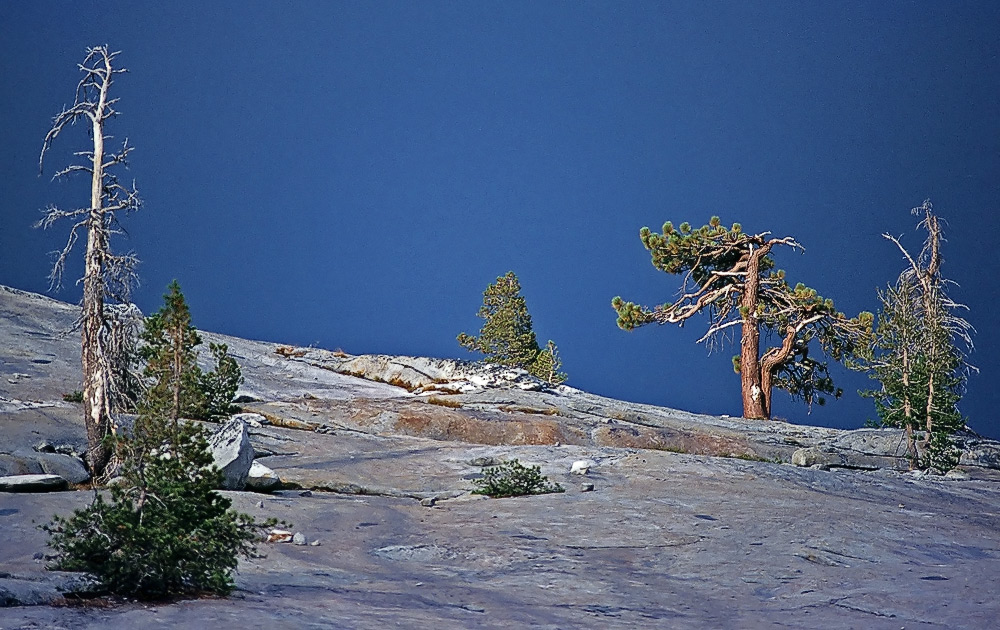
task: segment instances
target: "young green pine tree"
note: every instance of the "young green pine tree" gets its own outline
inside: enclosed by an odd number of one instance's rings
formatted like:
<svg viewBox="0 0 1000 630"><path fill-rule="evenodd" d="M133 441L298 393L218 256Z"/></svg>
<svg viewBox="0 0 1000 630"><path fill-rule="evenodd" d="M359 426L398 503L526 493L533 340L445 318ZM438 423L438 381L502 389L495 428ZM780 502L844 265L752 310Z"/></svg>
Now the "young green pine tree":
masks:
<svg viewBox="0 0 1000 630"><path fill-rule="evenodd" d="M893 236L884 235L899 247L909 264L894 285L879 294L882 307L877 328L859 366L870 371L872 377L881 383L881 389L863 393L874 399L882 425L903 428L907 436L907 452L913 466L947 471L958 464L959 453L951 437L966 424L957 406L962 396L969 371L975 369L966 362L966 351L972 350L972 327L954 312L963 307L949 299L945 290L948 283L940 273L942 230L929 200L912 212L924 216L919 226L927 230L928 236L918 258L912 257Z"/></svg>
<svg viewBox="0 0 1000 630"><path fill-rule="evenodd" d="M57 517L43 528L50 534L49 544L56 552L55 569L89 572L107 592L130 597L154 599L203 593L227 594L234 588L232 576L240 557L252 557L262 529L273 522L257 523L252 517L231 511L231 500L215 492L222 478L208 449L207 434L202 426L178 419L203 405L204 396L198 389L201 373L194 362L194 347L199 341L176 281L165 298L165 308L147 320L143 355L148 359L147 376L156 379L139 405L140 412L130 438L120 437L114 442L120 480L110 488L110 502L96 491L91 505L67 518Z"/></svg>
<svg viewBox="0 0 1000 630"><path fill-rule="evenodd" d="M555 344L550 341L545 350L539 347L532 326L532 320L526 306L525 299L520 294L521 288L517 277L512 270L487 287L478 316L485 320L478 337L471 336L463 332L457 338L458 342L470 351L485 354L485 362L509 367L525 369L535 376L552 384L558 384L566 380L566 375L557 371L561 368Z"/></svg>
<svg viewBox="0 0 1000 630"><path fill-rule="evenodd" d="M202 340L191 323L190 313L176 279L168 287L164 307L146 320L141 339L144 343L140 351L141 357L147 361L143 376L153 381L145 402L162 406L165 413L172 418L180 417L218 421L227 417L232 410L232 402L243 379L239 365L229 354L226 344L209 344L216 366L214 370L204 373L197 364L197 348Z"/></svg>
<svg viewBox="0 0 1000 630"><path fill-rule="evenodd" d="M559 371L561 367L561 360L556 346L552 340L549 340L545 348L541 349L530 367L529 372L550 384L554 385L558 385L566 381L567 375Z"/></svg>
<svg viewBox="0 0 1000 630"><path fill-rule="evenodd" d="M147 361L143 375L153 381L144 404L156 406L145 410L151 413L161 413L174 420L181 417L200 418L205 414L205 398L201 383L203 375L197 364L196 346L200 345L201 339L196 330L191 324L191 316L178 283L175 279L168 287L168 293L164 295L164 306L156 313L147 318L141 338L144 343L140 350L141 357Z"/></svg>

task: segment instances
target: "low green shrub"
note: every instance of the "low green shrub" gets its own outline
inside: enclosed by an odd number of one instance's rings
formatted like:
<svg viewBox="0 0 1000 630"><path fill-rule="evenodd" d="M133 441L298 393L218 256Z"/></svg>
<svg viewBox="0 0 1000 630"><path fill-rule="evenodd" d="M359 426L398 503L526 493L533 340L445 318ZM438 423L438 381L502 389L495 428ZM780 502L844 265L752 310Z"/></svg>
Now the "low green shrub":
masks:
<svg viewBox="0 0 1000 630"><path fill-rule="evenodd" d="M43 528L50 536L48 543L57 556L50 568L92 574L103 592L140 599L157 599L206 593L227 594L234 588L232 576L240 557L252 557L263 530L274 521L257 522L250 516L232 511L230 499L215 492L222 478L208 450L206 429L194 424L164 421L160 418L139 417L133 438L118 440L115 447L122 476L109 488L110 500L97 491L90 506L75 511L69 519L57 516Z"/></svg>
<svg viewBox="0 0 1000 630"><path fill-rule="evenodd" d="M485 495L495 498L512 497L539 494L564 492L564 488L559 483L552 483L542 474L539 466L523 466L516 458L485 469L483 478L472 481L476 488L472 493Z"/></svg>

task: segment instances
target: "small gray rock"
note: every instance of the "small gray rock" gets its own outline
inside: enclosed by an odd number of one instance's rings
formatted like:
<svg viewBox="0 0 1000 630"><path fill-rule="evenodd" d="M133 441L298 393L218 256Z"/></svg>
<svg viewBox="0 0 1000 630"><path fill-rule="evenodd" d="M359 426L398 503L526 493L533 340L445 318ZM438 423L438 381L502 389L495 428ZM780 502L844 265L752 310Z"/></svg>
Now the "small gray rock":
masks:
<svg viewBox="0 0 1000 630"><path fill-rule="evenodd" d="M33 447L36 452L43 453L51 453L55 452L55 447L50 443L44 440L39 442Z"/></svg>
<svg viewBox="0 0 1000 630"><path fill-rule="evenodd" d="M321 544L322 543L318 540L315 540L308 544L311 546L320 546Z"/></svg>
<svg viewBox="0 0 1000 630"><path fill-rule="evenodd" d="M249 469L246 481L245 488L251 490L262 492L268 492L279 487L281 482L277 474L271 469L256 461L254 461Z"/></svg>
<svg viewBox="0 0 1000 630"><path fill-rule="evenodd" d="M294 545L303 546L307 544L306 537L300 532L296 532L292 538L292 542Z"/></svg>
<svg viewBox="0 0 1000 630"><path fill-rule="evenodd" d="M595 487L594 483L584 483L582 484L581 485L581 492L589 492L594 491Z"/></svg>
<svg viewBox="0 0 1000 630"><path fill-rule="evenodd" d="M312 495L313 494L311 490L306 490L299 492L299 496L302 497L311 497Z"/></svg>
<svg viewBox="0 0 1000 630"><path fill-rule="evenodd" d="M437 497L426 497L420 500L421 506L428 507L434 507L437 501Z"/></svg>
<svg viewBox="0 0 1000 630"><path fill-rule="evenodd" d="M500 463L497 459L492 457L485 456L483 457L477 457L472 459L468 462L470 466L477 467L486 467L495 466Z"/></svg>

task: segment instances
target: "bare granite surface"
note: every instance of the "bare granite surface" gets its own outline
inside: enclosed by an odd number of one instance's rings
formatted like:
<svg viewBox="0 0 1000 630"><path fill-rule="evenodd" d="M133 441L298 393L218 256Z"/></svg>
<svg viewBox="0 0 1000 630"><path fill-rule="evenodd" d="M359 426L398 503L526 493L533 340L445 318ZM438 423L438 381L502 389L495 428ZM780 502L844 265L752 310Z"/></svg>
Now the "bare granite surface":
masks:
<svg viewBox="0 0 1000 630"><path fill-rule="evenodd" d="M263 544L264 557L241 564L232 598L82 607L65 605L58 590L78 587L79 577L44 570L45 535L36 525L90 502L91 490L0 495L0 628L428 628L993 628L1000 612L992 577L1000 572L1000 486L990 465L966 465L955 479L897 471L892 435L743 421L613 401L568 388L531 390L523 380L455 393L418 391L347 375L334 369L340 363L427 370L437 360L380 362L304 348L300 356L276 354L277 345L206 334L206 340L227 342L247 375L243 406L268 418L250 433L260 462L277 472L287 488L271 494L227 492L241 511L286 520L313 545ZM84 444L80 409L60 396L79 387L78 340L71 330L76 309L42 297L0 288L0 454L31 447L39 442ZM468 492L484 463L512 458L539 466L566 493L490 500ZM782 463L673 452L680 444L693 452L787 460L801 447L854 458L871 466L798 467ZM577 460L593 461L586 476L569 473ZM991 453L989 440L975 447Z"/></svg>

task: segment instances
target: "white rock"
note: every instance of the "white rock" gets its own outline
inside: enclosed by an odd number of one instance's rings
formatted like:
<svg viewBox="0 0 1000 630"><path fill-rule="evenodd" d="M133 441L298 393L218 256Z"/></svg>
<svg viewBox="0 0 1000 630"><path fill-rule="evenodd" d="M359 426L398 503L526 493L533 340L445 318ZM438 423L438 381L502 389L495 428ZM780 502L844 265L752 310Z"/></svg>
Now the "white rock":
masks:
<svg viewBox="0 0 1000 630"><path fill-rule="evenodd" d="M250 467L244 488L256 491L266 492L277 488L280 484L280 480L277 474L271 469L255 460Z"/></svg>
<svg viewBox="0 0 1000 630"><path fill-rule="evenodd" d="M230 419L239 419L244 421L249 426L255 428L260 428L265 425L269 424L268 420L262 415L257 413L241 413L239 414L234 414Z"/></svg>
<svg viewBox="0 0 1000 630"><path fill-rule="evenodd" d="M586 475L591 467L596 467L596 462L589 460L578 460L573 463L570 472L574 474Z"/></svg>
<svg viewBox="0 0 1000 630"><path fill-rule="evenodd" d="M220 428L208 441L215 465L222 471L224 477L221 485L222 489L235 490L242 490L245 486L248 474L254 460L254 451L250 442L246 424L242 419L233 418Z"/></svg>
<svg viewBox="0 0 1000 630"><path fill-rule="evenodd" d="M303 546L307 544L305 536L300 532L296 532L292 538L292 543L295 545Z"/></svg>

